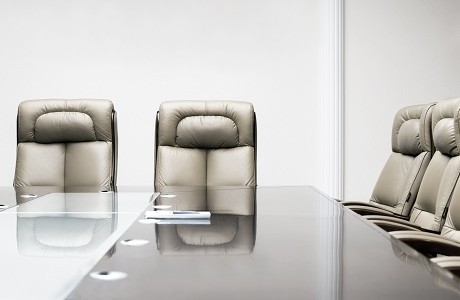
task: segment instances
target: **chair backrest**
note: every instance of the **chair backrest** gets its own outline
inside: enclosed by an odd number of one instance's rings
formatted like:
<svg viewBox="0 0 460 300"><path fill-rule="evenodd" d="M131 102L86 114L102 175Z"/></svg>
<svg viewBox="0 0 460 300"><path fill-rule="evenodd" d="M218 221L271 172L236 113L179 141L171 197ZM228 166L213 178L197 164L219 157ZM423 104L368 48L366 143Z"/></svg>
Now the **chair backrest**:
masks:
<svg viewBox="0 0 460 300"><path fill-rule="evenodd" d="M435 151L423 178L417 198L410 216L410 221L423 228L435 231L440 231L445 220L445 211L449 203L460 173L460 161L459 152L460 132L459 127L460 117L459 113L460 107L460 98L442 100L437 103L433 111L432 120L433 136Z"/></svg>
<svg viewBox="0 0 460 300"><path fill-rule="evenodd" d="M442 235L453 240L460 242L460 184L457 182L451 195L450 196L450 202L447 208L444 208L445 222L442 227L441 234ZM458 155L452 158L451 157L452 170L451 177L452 175L452 180L458 178L459 174L455 174L455 170L460 170L460 157ZM453 119L454 124L455 136L456 141L458 144L460 133L460 128L459 130L460 120L460 108L456 113ZM457 152L459 148L457 143Z"/></svg>
<svg viewBox="0 0 460 300"><path fill-rule="evenodd" d="M446 219L441 231L441 235L456 241L460 243L460 184L457 184L452 195L452 197L447 213Z"/></svg>
<svg viewBox="0 0 460 300"><path fill-rule="evenodd" d="M116 114L112 102L108 100L53 100L30 100L22 102L18 107L17 128L17 155L14 186L100 186L115 187L117 170L117 133Z"/></svg>
<svg viewBox="0 0 460 300"><path fill-rule="evenodd" d="M433 147L431 125L433 108L436 104L427 104L406 107L399 110L395 116L392 131L392 152L383 169L374 188L370 201L370 203L399 215L408 216L413 206L424 174L431 158Z"/></svg>
<svg viewBox="0 0 460 300"><path fill-rule="evenodd" d="M256 186L256 123L254 110L251 103L235 101L172 101L161 103L157 117L155 166L155 187L160 188L164 186Z"/></svg>

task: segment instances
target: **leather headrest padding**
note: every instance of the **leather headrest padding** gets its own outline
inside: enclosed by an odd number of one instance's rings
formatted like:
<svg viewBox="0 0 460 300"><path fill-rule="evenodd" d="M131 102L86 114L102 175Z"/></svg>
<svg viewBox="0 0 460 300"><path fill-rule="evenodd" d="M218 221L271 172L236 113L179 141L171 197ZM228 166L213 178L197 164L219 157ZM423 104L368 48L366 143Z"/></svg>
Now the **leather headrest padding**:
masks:
<svg viewBox="0 0 460 300"><path fill-rule="evenodd" d="M95 141L112 141L112 125L113 103L108 100L63 100L51 99L49 100L30 100L22 102L19 106L18 111L18 142L39 142L43 143L62 142Z"/></svg>
<svg viewBox="0 0 460 300"><path fill-rule="evenodd" d="M235 122L227 117L217 116L191 116L183 119L178 123L177 130L176 142L180 147L203 148L219 148L238 147L238 131Z"/></svg>
<svg viewBox="0 0 460 300"><path fill-rule="evenodd" d="M254 121L254 110L251 103L238 101L171 101L161 103L159 113L158 136L158 146L181 146L177 143L188 145L194 143L203 144L210 148L212 144L222 144L222 140L228 138L232 140L225 142L228 148L236 139L238 146L254 146L254 133L253 129ZM211 138L197 139L197 132L194 138L184 136L184 133L189 134L192 129L197 129L204 133L210 130ZM234 135L233 125L230 125L230 120L235 124L237 135L237 140ZM210 141L218 134L223 134L218 141ZM218 128L210 129L206 128L209 124ZM191 117L203 117L201 118L189 118ZM181 122L181 129L178 127ZM199 124L200 120L204 123ZM207 119L211 116L215 117ZM179 139L176 138L180 135Z"/></svg>
<svg viewBox="0 0 460 300"><path fill-rule="evenodd" d="M459 155L459 152L457 146L455 137L454 122L453 118L446 118L439 121L434 128L433 132L434 142L435 148L443 154L451 156L455 156Z"/></svg>
<svg viewBox="0 0 460 300"><path fill-rule="evenodd" d="M416 155L424 151L432 151L432 136L431 132L432 112L435 105L434 103L429 104L417 105L405 107L399 110L394 119L392 133L392 150L395 152L411 155Z"/></svg>
<svg viewBox="0 0 460 300"><path fill-rule="evenodd" d="M97 141L93 123L90 117L86 114L78 112L53 112L51 113L43 114L37 118L35 126L35 141L39 143L80 142Z"/></svg>
<svg viewBox="0 0 460 300"><path fill-rule="evenodd" d="M420 121L417 119L410 119L412 120L405 121L402 125L399 131L398 138L398 144L400 153L408 155L419 155L422 151L420 143L420 139L419 135L420 131Z"/></svg>
<svg viewBox="0 0 460 300"><path fill-rule="evenodd" d="M460 130L459 127L460 98L450 98L438 102L433 111L432 121L433 137L436 149L446 155L455 156L459 155Z"/></svg>

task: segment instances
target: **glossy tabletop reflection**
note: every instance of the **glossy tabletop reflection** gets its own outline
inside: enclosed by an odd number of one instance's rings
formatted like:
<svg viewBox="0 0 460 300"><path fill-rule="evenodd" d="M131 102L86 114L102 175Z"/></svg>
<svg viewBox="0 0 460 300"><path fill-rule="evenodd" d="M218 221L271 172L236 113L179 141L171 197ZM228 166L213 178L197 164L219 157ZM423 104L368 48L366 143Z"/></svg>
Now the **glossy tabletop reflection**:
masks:
<svg viewBox="0 0 460 300"><path fill-rule="evenodd" d="M162 224L154 220L146 220L142 214L122 235L115 244L116 251L100 260L69 295L67 299L456 299L460 297L458 279L448 272L442 270L412 249L393 239L386 233L349 210L310 187L289 187L246 189L209 189L171 187L162 191L154 204L170 206L174 209L186 209L209 210L212 214L209 224L190 223Z"/></svg>
<svg viewBox="0 0 460 300"><path fill-rule="evenodd" d="M34 188L34 193L46 194L23 203L14 203L17 196L13 188L4 188L1 192L3 201L10 201L11 207L0 212L0 226L2 234L2 241L0 249L1 264L0 281L0 299L64 299L101 258L105 259L116 253L116 241L139 217L156 195L152 193L116 193L112 192L62 193L52 193L60 188L55 188Z"/></svg>

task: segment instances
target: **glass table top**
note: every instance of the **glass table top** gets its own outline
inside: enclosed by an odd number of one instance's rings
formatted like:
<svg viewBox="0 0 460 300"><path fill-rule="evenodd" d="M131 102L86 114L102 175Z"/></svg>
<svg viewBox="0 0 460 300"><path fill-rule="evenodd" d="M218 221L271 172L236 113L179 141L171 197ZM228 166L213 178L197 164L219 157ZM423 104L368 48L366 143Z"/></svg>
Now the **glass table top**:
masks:
<svg viewBox="0 0 460 300"><path fill-rule="evenodd" d="M459 279L431 262L418 252L398 241L376 226L311 187L260 187L256 189L236 187L167 187L160 190L160 196L153 193L153 187L119 187L116 192L100 192L102 189L41 187L30 190L0 189L0 203L10 203L0 214L0 223L3 240L0 249L2 268L0 275L0 299L196 299L456 299L460 298L460 286ZM206 210L211 212L211 218L207 222L185 221L163 221L145 218L144 211L166 207L173 210ZM33 192L37 197L24 200L18 196Z"/></svg>
<svg viewBox="0 0 460 300"><path fill-rule="evenodd" d="M237 190L225 191L224 202L217 200L218 191L169 188L160 192L168 197L160 197L156 201L180 207L217 207L222 210L212 214L211 224L162 224L146 221L143 215L116 242L117 251L107 259L100 260L68 297L68 299L104 299L112 297L118 299L144 299L148 298L169 299L456 299L460 296L458 279L435 265L412 249L393 239L384 231L310 187L260 187L252 193L244 190L239 197ZM239 201L236 211L225 210L233 199ZM144 241L142 245L133 246L123 245L123 241ZM253 203L253 210L249 209L247 203Z"/></svg>
<svg viewBox="0 0 460 300"><path fill-rule="evenodd" d="M0 213L0 228L2 228L2 245L0 249L1 265L0 280L1 284L0 293L0 299L63 299L101 258L113 255L116 251L115 242L132 224L155 197L154 193L109 193L51 193L19 205L8 208Z"/></svg>

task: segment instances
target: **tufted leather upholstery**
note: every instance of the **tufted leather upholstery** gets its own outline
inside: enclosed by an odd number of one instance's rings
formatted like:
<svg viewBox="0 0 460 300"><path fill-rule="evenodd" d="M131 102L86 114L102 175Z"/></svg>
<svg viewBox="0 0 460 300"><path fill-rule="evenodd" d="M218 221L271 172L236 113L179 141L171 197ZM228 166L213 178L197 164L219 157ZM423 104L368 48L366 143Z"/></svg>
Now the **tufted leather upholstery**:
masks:
<svg viewBox="0 0 460 300"><path fill-rule="evenodd" d="M442 100L437 103L433 111L432 120L433 135L434 145L436 150L430 162L422 180L417 198L411 212L409 222L407 223L402 222L401 229L398 229L398 224L393 224L397 221L390 218L368 217L378 225L391 231L394 230L408 229L406 226L414 225L415 229L420 228L439 232L441 229L445 220L445 213L460 173L460 158L458 148L460 144L460 131L459 127L460 117L460 98Z"/></svg>
<svg viewBox="0 0 460 300"><path fill-rule="evenodd" d="M430 257L435 257L430 260L436 263L442 267L447 269L457 275L460 275L460 185L458 182L458 177L460 172L458 150L458 146L453 146L459 141L458 137L460 117L460 110L457 110L453 122L447 125L442 123L438 126L454 127L454 135L449 129L449 134L445 135L441 138L445 143L444 152L454 153L454 157L450 159L449 166L450 172L443 176L444 186L450 187L454 185L453 192L449 193L445 191L438 190L438 197L441 196L440 201L436 205L435 212L435 216L430 218L424 217L437 225L439 220L446 219L439 235L431 232L415 231L395 231L390 233L393 237L406 243L419 251L402 251L400 256L412 258L414 255L420 252ZM447 201L448 209L442 209Z"/></svg>
<svg viewBox="0 0 460 300"><path fill-rule="evenodd" d="M395 231L390 234L395 238L403 241L424 254L429 256L434 257L440 254L443 255L455 256L452 259L445 256L437 257L431 260L448 269L452 270L459 274L459 266L460 262L459 258L460 252L460 184L457 183L451 196L450 204L446 213L445 222L441 230L440 235L435 233L418 231ZM406 251L403 255L407 255Z"/></svg>
<svg viewBox="0 0 460 300"><path fill-rule="evenodd" d="M447 238L460 242L460 184L457 184L451 200L444 225L441 231L441 235L445 236Z"/></svg>
<svg viewBox="0 0 460 300"><path fill-rule="evenodd" d="M256 161L255 116L252 104L247 102L229 101L173 101L162 103L157 116L155 171L155 188L166 186L256 186Z"/></svg>
<svg viewBox="0 0 460 300"><path fill-rule="evenodd" d="M460 116L460 98L456 98L438 102L435 107L433 113L433 124L432 122L434 144L436 151L429 165L422 181L419 193L411 214L410 221L423 228L440 231L444 221L443 213L450 200L454 188L460 174L460 160L458 148L460 145L460 130L459 126Z"/></svg>
<svg viewBox="0 0 460 300"><path fill-rule="evenodd" d="M405 216L409 214L416 198L420 185L423 176L431 158L433 148L431 127L432 115L434 104L424 104L411 106L400 109L395 116L392 131L392 153L386 163L381 173L375 186L368 205L357 202L343 202L344 205L357 212L362 214L384 212Z"/></svg>
<svg viewBox="0 0 460 300"><path fill-rule="evenodd" d="M108 100L29 100L21 103L18 108L17 127L17 158L14 182L14 186L103 186L114 187L116 183L117 159L117 136L116 115L112 102Z"/></svg>

